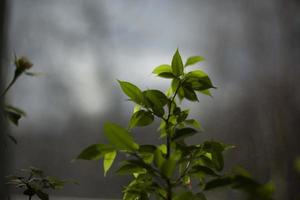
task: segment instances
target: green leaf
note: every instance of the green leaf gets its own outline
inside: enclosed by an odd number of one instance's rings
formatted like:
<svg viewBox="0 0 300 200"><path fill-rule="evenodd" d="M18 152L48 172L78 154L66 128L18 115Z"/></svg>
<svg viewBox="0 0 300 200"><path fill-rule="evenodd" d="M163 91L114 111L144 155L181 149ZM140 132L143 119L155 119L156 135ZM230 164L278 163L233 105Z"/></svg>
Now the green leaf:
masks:
<svg viewBox="0 0 300 200"><path fill-rule="evenodd" d="M175 77L172 72L171 66L166 64L162 64L164 65L161 65L155 68L152 73L157 74L159 76L163 78L175 78Z"/></svg>
<svg viewBox="0 0 300 200"><path fill-rule="evenodd" d="M165 160L165 158L164 158L162 153L160 149L156 149L154 155L154 163L156 167L161 168Z"/></svg>
<svg viewBox="0 0 300 200"><path fill-rule="evenodd" d="M17 113L10 111L5 111L6 115L8 118L14 125L18 126L19 122L19 120L21 117L21 115Z"/></svg>
<svg viewBox="0 0 300 200"><path fill-rule="evenodd" d="M194 90L199 91L204 91L211 88L217 88L215 87L214 87L210 79L206 73L200 70L195 70L190 72L185 75L185 82L189 84Z"/></svg>
<svg viewBox="0 0 300 200"><path fill-rule="evenodd" d="M104 156L105 154L114 150L114 148L108 145L102 144L94 144L92 145L91 145L82 151L77 158L77 159L90 160L98 160Z"/></svg>
<svg viewBox="0 0 300 200"><path fill-rule="evenodd" d="M22 110L19 108L9 105L5 105L4 108L4 112L7 117L14 125L18 126L19 120L22 117L26 116L26 113Z"/></svg>
<svg viewBox="0 0 300 200"><path fill-rule="evenodd" d="M206 183L204 190L209 190L221 187L229 186L231 185L233 180L232 179L231 177L226 177L222 178L214 179Z"/></svg>
<svg viewBox="0 0 300 200"><path fill-rule="evenodd" d="M139 104L141 104L143 101L143 95L141 91L138 87L131 83L123 81L118 80L119 84L120 84L121 88L126 95L133 101Z"/></svg>
<svg viewBox="0 0 300 200"><path fill-rule="evenodd" d="M190 171L190 173L198 173L206 175L208 175L216 177L220 177L220 175L219 175L213 170L208 167L200 165L195 165L195 167L194 165Z"/></svg>
<svg viewBox="0 0 300 200"><path fill-rule="evenodd" d="M24 117L26 116L25 110L24 112L22 109L21 109L11 105L7 104L5 106L5 110L8 111L12 111Z"/></svg>
<svg viewBox="0 0 300 200"><path fill-rule="evenodd" d="M126 163L117 170L117 173L123 175L136 173L141 174L147 173L147 170L146 169L131 163Z"/></svg>
<svg viewBox="0 0 300 200"><path fill-rule="evenodd" d="M147 90L142 92L146 100L146 106L151 108L155 115L159 116L160 117L164 115L164 109L163 107L168 103L168 99L165 94L158 90Z"/></svg>
<svg viewBox="0 0 300 200"><path fill-rule="evenodd" d="M151 164L154 158L154 154L156 149L156 146L152 145L141 145L139 149L139 154L141 158L142 158L145 163L150 164Z"/></svg>
<svg viewBox="0 0 300 200"><path fill-rule="evenodd" d="M188 116L189 112L188 108L187 110L184 110L181 112L180 113L177 120L179 124L180 123L183 122Z"/></svg>
<svg viewBox="0 0 300 200"><path fill-rule="evenodd" d="M161 168L162 172L167 178L171 178L173 174L176 167L176 160L174 160L174 159L170 157L170 158L165 160L162 165Z"/></svg>
<svg viewBox="0 0 300 200"><path fill-rule="evenodd" d="M198 91L205 95L212 97L212 95L209 89L204 90Z"/></svg>
<svg viewBox="0 0 300 200"><path fill-rule="evenodd" d="M203 130L202 129L202 128L200 124L197 120L193 119L187 119L189 120L185 120L184 123L187 125L189 125L197 129Z"/></svg>
<svg viewBox="0 0 300 200"><path fill-rule="evenodd" d="M104 175L105 177L108 171L111 167L115 159L117 153L115 152L117 151L113 151L109 152L104 155L103 166L104 171Z"/></svg>
<svg viewBox="0 0 300 200"><path fill-rule="evenodd" d="M225 150L225 146L221 143L213 141L207 141L204 143L203 150L204 150L210 153L211 153L212 159L211 159L214 164L216 169L219 171L221 171L223 169L224 165L224 161L222 152Z"/></svg>
<svg viewBox="0 0 300 200"><path fill-rule="evenodd" d="M193 65L197 63L205 60L203 57L199 56L192 56L188 58L186 62L185 67L191 65Z"/></svg>
<svg viewBox="0 0 300 200"><path fill-rule="evenodd" d="M134 151L138 150L139 146L137 143L135 143L132 137L128 131L122 127L116 124L106 122L104 126L104 131L105 135L109 141L117 150L121 150Z"/></svg>
<svg viewBox="0 0 300 200"><path fill-rule="evenodd" d="M133 113L135 113L140 110L141 110L141 106L138 104L137 104L134 106Z"/></svg>
<svg viewBox="0 0 300 200"><path fill-rule="evenodd" d="M136 112L132 115L132 116L130 120L129 128L131 129L137 126L146 126L150 124L154 121L154 117L151 112L143 110L141 110Z"/></svg>
<svg viewBox="0 0 300 200"><path fill-rule="evenodd" d="M187 128L177 129L176 128L175 133L173 137L172 138L173 141L178 141L183 139L187 137L189 137L197 133L197 131L196 130L192 128L186 127Z"/></svg>
<svg viewBox="0 0 300 200"><path fill-rule="evenodd" d="M189 100L192 101L199 101L195 92L191 85L185 84L184 84L182 88L183 88L184 93L184 97Z"/></svg>
<svg viewBox="0 0 300 200"><path fill-rule="evenodd" d="M178 77L183 74L183 65L181 57L179 52L178 49L177 49L173 57L172 62L172 66L171 64L173 74L177 77Z"/></svg>

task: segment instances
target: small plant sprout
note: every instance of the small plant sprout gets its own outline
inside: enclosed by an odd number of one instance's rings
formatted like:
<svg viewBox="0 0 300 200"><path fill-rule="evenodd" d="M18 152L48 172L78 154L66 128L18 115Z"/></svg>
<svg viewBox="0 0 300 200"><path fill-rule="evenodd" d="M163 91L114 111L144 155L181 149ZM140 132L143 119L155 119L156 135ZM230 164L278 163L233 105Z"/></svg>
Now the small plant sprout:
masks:
<svg viewBox="0 0 300 200"><path fill-rule="evenodd" d="M45 176L43 171L39 169L32 167L28 168L30 169L22 169L21 171L21 175L15 176L16 175L9 176L7 177L8 181L7 183L23 190L23 194L27 196L29 200L31 200L33 196L37 195L39 199L44 200L48 200L49 196L46 190L51 189L55 190L62 189L66 183L74 183L74 181L66 180L61 180L55 177L49 176Z"/></svg>

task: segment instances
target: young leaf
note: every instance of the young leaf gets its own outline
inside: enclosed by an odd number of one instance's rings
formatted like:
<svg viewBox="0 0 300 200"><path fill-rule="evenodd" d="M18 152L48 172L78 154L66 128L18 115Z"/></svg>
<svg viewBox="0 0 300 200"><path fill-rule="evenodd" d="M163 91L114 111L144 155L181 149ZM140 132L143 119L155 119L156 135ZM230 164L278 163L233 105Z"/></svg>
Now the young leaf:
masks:
<svg viewBox="0 0 300 200"><path fill-rule="evenodd" d="M178 49L177 49L173 57L172 62L172 66L171 64L173 74L177 77L178 77L183 74L183 65L181 57L179 52Z"/></svg>
<svg viewBox="0 0 300 200"><path fill-rule="evenodd" d="M130 120L129 128L131 129L137 126L146 126L150 124L154 121L154 117L151 112L143 110L141 110L136 112L132 115L132 116Z"/></svg>
<svg viewBox="0 0 300 200"><path fill-rule="evenodd" d="M111 144L118 150L122 150L133 151L138 150L139 146L137 143L135 143L132 137L128 131L122 127L116 124L106 122L104 126L104 131L105 135Z"/></svg>
<svg viewBox="0 0 300 200"><path fill-rule="evenodd" d="M108 171L111 167L115 159L116 155L116 151L112 151L110 152L109 152L104 155L103 166L104 171L104 175L105 177Z"/></svg>
<svg viewBox="0 0 300 200"><path fill-rule="evenodd" d="M170 65L164 64L165 65L161 65L155 68L152 73L157 74L159 76L163 78L175 78L175 77L172 72L172 69Z"/></svg>
<svg viewBox="0 0 300 200"><path fill-rule="evenodd" d="M191 65L193 65L197 63L205 60L203 57L199 56L192 56L188 58L186 62L185 67Z"/></svg>
<svg viewBox="0 0 300 200"><path fill-rule="evenodd" d="M198 91L205 95L212 97L212 95L209 89L205 89L207 90L202 90Z"/></svg>
<svg viewBox="0 0 300 200"><path fill-rule="evenodd" d="M121 88L126 95L133 101L139 104L141 104L143 101L143 95L141 91L138 87L131 83L123 81L118 80L119 84L120 84Z"/></svg>

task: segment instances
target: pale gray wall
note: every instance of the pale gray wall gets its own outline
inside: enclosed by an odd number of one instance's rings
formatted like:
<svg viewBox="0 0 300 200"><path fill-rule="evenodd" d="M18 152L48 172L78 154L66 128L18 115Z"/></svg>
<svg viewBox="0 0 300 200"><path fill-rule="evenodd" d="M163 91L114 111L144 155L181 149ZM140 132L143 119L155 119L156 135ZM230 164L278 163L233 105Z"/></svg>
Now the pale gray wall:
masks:
<svg viewBox="0 0 300 200"><path fill-rule="evenodd" d="M10 2L9 35L9 51L28 56L35 64L33 70L47 74L36 78L22 77L10 94L10 100L27 111L28 115L17 128L11 127L12 133L19 139L19 145L10 147L14 154L12 170L32 165L42 168L52 175L76 179L80 182L80 186L69 186L59 194L92 197L119 197L122 187L129 179L109 174L108 178L103 178L100 164L87 162L69 163L83 147L103 140L102 125L104 121L111 120L126 126L132 107L119 89L116 79L128 80L144 88L166 88L168 82L157 79L150 75L152 68L159 64L169 62L174 51L178 46L185 58L190 55L200 54L208 60L200 66L207 71L219 89L213 92L213 98L201 97L199 105L193 105L192 115L198 117L207 132L196 139L212 138L236 145L237 149L228 154L228 167L237 164L245 165L260 181L266 181L272 178L277 186L277 199L292 199L298 184L292 168L292 161L296 154L300 155L299 140L300 93L298 88L299 82L299 1L270 0L216 1L218 0L188 1L84 1L64 0L44 1L26 0L14 0ZM138 129L136 135L140 141L147 142L153 141L155 126L145 131ZM233 199L230 192L227 199ZM9 75L12 70L7 69Z"/></svg>

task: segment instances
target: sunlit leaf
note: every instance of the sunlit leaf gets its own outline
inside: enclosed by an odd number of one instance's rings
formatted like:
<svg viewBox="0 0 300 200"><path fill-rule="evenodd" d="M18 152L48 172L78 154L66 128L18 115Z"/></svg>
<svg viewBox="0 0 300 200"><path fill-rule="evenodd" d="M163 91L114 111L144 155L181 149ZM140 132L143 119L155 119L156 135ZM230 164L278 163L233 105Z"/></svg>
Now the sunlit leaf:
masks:
<svg viewBox="0 0 300 200"><path fill-rule="evenodd" d="M152 73L157 74L157 76L164 78L175 78L174 74L172 73L172 69L170 65L164 64L162 65L161 65L155 68Z"/></svg>
<svg viewBox="0 0 300 200"><path fill-rule="evenodd" d="M143 95L141 91L138 87L131 83L123 81L118 80L119 84L120 84L121 88L126 95L133 101L139 104L141 104L143 101Z"/></svg>
<svg viewBox="0 0 300 200"><path fill-rule="evenodd" d="M111 167L115 159L117 153L115 152L117 151L113 151L109 152L104 155L103 166L104 171L104 175L105 177L108 171Z"/></svg>
<svg viewBox="0 0 300 200"><path fill-rule="evenodd" d="M192 56L188 58L185 64L185 66L193 65L197 63L206 60L202 57L200 56Z"/></svg>

